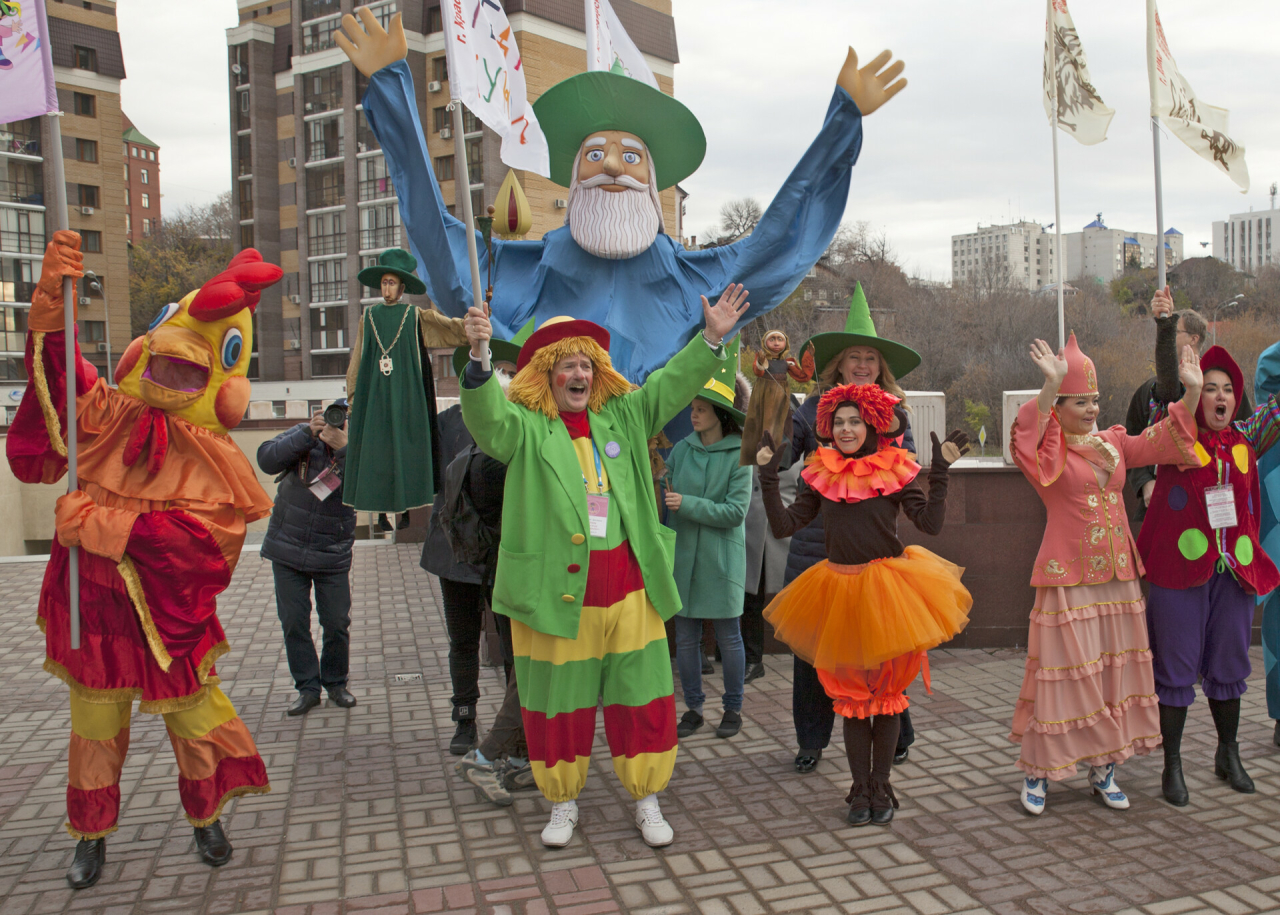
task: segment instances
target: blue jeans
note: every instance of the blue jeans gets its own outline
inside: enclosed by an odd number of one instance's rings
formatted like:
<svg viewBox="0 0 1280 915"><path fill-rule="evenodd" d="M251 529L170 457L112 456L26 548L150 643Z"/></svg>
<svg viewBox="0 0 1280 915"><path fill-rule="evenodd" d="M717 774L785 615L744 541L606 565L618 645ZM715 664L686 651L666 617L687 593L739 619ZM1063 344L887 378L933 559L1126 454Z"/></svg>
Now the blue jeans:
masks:
<svg viewBox="0 0 1280 915"><path fill-rule="evenodd" d="M686 708L700 713L706 698L702 688L701 659L701 640L704 620L677 615L673 618L676 640L676 657ZM738 617L712 620L723 663L724 685L723 704L725 710L741 711L744 693L745 655L740 625Z"/></svg>

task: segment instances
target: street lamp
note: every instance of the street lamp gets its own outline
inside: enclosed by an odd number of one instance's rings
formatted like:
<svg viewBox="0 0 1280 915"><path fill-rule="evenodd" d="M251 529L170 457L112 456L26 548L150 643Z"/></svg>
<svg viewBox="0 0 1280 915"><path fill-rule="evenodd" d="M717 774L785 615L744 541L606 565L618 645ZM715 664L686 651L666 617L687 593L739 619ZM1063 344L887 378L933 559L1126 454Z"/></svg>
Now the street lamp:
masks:
<svg viewBox="0 0 1280 915"><path fill-rule="evenodd" d="M103 281L91 270L86 270L83 275L89 289L102 295L104 302L106 349L106 382L110 385L113 379L112 370L112 357L110 333L109 305Z"/></svg>
<svg viewBox="0 0 1280 915"><path fill-rule="evenodd" d="M1219 311L1231 307L1238 305L1245 295L1241 293L1235 296L1230 300L1213 307L1213 313L1214 317L1213 324L1213 345L1216 345L1217 325Z"/></svg>

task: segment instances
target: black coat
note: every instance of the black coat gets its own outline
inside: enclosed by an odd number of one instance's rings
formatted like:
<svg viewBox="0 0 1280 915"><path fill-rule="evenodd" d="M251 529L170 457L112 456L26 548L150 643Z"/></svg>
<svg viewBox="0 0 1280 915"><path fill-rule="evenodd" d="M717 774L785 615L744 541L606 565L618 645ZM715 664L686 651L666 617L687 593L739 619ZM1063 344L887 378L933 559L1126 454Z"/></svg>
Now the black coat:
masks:
<svg viewBox="0 0 1280 915"><path fill-rule="evenodd" d="M341 486L323 501L311 493L308 487L332 462L340 478L345 468L345 447L336 451L311 434L308 423L301 423L259 446L256 459L263 472L278 475L279 486L262 551L263 558L303 572L345 571L350 568L356 521L356 510L343 504Z"/></svg>

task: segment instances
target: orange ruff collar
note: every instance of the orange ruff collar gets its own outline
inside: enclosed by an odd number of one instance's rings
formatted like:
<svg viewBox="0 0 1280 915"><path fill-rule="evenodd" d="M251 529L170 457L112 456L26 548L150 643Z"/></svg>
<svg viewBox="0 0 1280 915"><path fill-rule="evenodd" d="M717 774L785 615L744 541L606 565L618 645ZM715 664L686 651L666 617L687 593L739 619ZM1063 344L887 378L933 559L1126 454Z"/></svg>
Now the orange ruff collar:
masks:
<svg viewBox="0 0 1280 915"><path fill-rule="evenodd" d="M825 498L835 501L853 503L898 492L915 479L921 468L903 449L891 446L882 448L865 457L857 458L846 457L835 448L820 446L806 464L802 476L809 485Z"/></svg>

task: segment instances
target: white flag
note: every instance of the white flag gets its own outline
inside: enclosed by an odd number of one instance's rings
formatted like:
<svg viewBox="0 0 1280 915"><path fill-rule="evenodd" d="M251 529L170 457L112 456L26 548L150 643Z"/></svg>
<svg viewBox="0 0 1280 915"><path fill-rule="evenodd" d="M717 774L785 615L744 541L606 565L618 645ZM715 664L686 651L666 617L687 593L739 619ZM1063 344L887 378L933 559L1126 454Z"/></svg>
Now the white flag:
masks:
<svg viewBox="0 0 1280 915"><path fill-rule="evenodd" d="M1165 126L1195 152L1221 169L1246 193L1250 184L1245 158L1245 148L1227 135L1229 110L1199 102L1191 86L1181 74L1169 49L1154 0L1147 0L1147 52L1152 116L1158 117Z"/></svg>
<svg viewBox="0 0 1280 915"><path fill-rule="evenodd" d="M6 124L59 110L48 35L43 33L47 23L43 0L20 4L11 2L0 3L0 84L0 124ZM0 143L12 144L12 136L0 133ZM22 149L9 149L5 151L29 151Z"/></svg>
<svg viewBox="0 0 1280 915"><path fill-rule="evenodd" d="M629 37L608 0L585 0L588 71L612 71L647 83L655 88L659 88L655 77L638 49Z"/></svg>
<svg viewBox="0 0 1280 915"><path fill-rule="evenodd" d="M465 9L462 0L448 0L443 19L451 90L454 100L459 100L487 126L502 137L500 157L509 166L548 176L550 172L547 142L527 97L522 61L508 19L496 0L476 0L474 9Z"/></svg>
<svg viewBox="0 0 1280 915"><path fill-rule="evenodd" d="M1043 76L1045 112L1052 122L1056 96L1057 126L1086 146L1102 142L1115 111L1104 104L1091 82L1086 59L1080 39L1068 10L1066 0L1049 0L1046 30L1045 55Z"/></svg>

